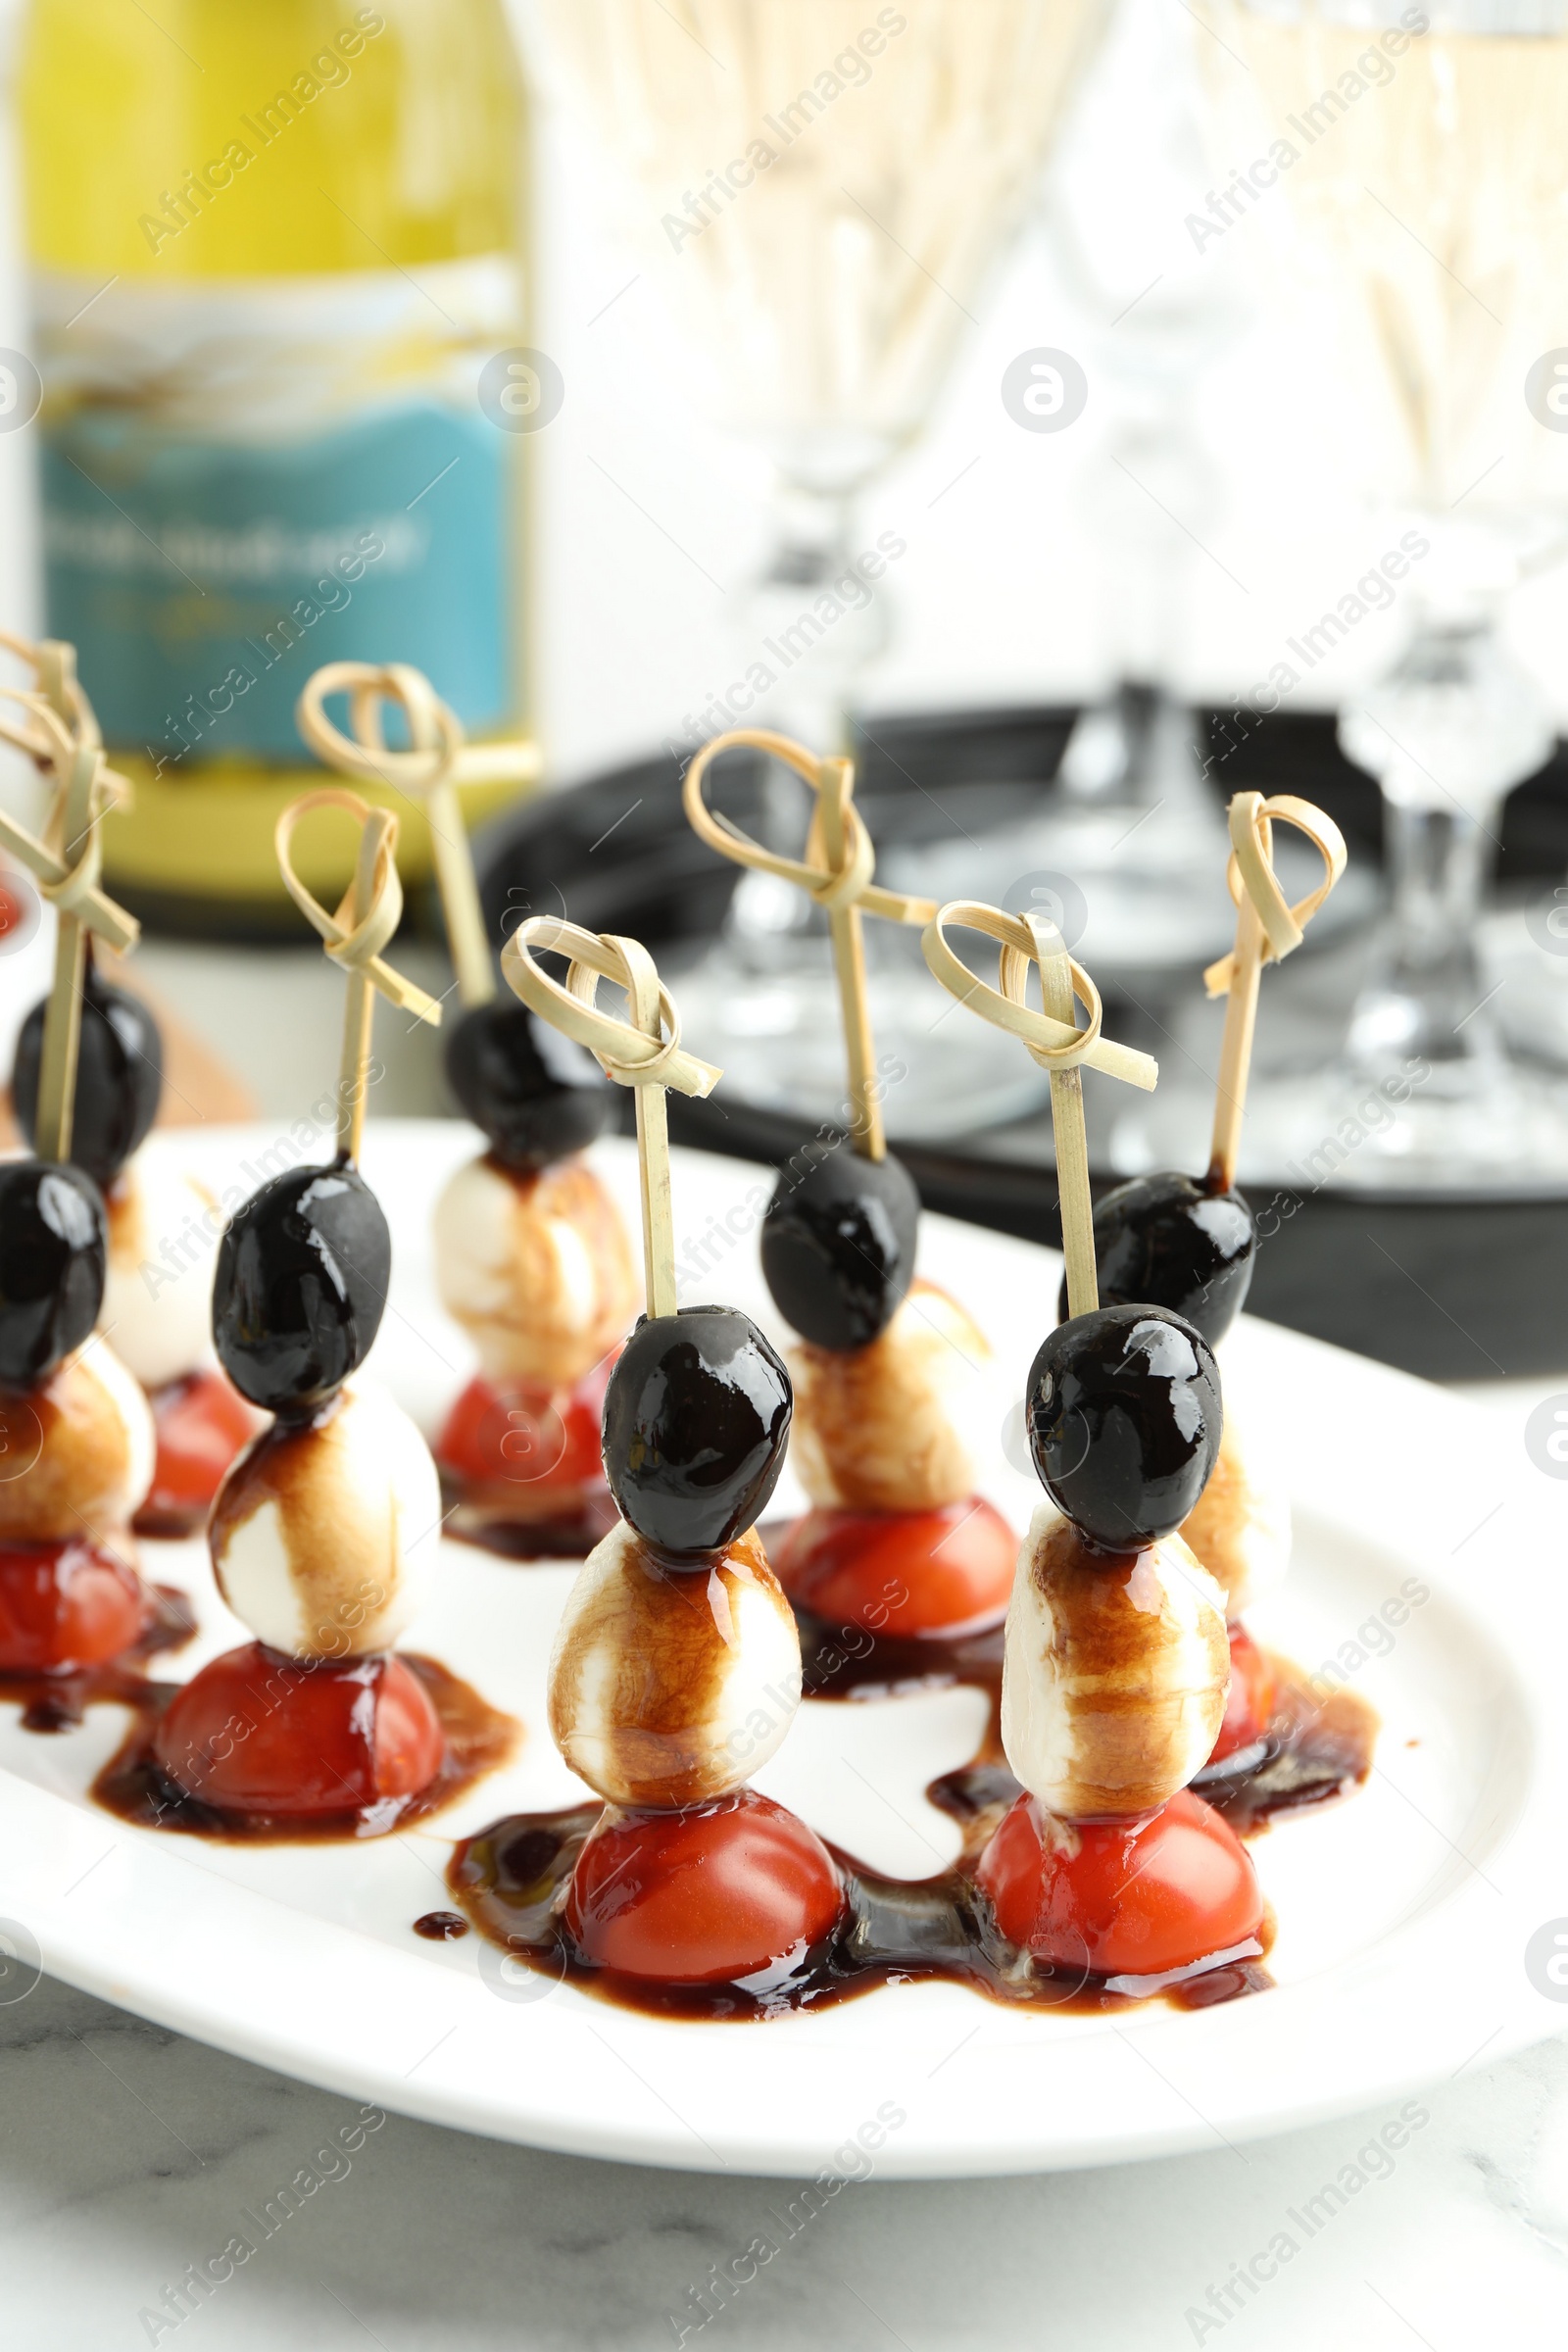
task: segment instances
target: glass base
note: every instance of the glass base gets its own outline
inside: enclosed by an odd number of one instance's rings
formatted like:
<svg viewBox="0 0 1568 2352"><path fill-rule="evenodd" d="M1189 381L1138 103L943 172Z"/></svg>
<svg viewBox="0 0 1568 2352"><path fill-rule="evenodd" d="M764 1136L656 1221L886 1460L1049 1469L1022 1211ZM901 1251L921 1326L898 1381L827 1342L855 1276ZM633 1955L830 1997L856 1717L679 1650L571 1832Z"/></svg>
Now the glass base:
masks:
<svg viewBox="0 0 1568 2352"><path fill-rule="evenodd" d="M802 939L786 967L760 973L725 940L684 971L667 974L682 1012L683 1043L724 1069L726 1095L791 1118L845 1127L850 1119L841 1006L827 940ZM886 1083L882 1113L890 1137L941 1144L1030 1113L1046 1097L1050 1084L1013 1040L979 1023L930 981L913 931L891 941L868 942L868 1001L878 1067Z"/></svg>
<svg viewBox="0 0 1568 2352"><path fill-rule="evenodd" d="M1545 886L1520 904L1492 910L1481 922L1478 945L1487 985L1496 989L1493 1006L1497 1027L1512 1053L1568 1072L1568 885Z"/></svg>
<svg viewBox="0 0 1568 2352"><path fill-rule="evenodd" d="M1250 1090L1238 1180L1259 1211L1275 1192L1303 1196L1326 1190L1378 1196L1466 1194L1524 1197L1568 1192L1568 1081L1498 1056L1485 1069L1473 1063L1433 1064L1414 1056L1393 1061L1381 1075L1343 1059L1315 1071L1255 1077ZM1119 1118L1109 1141L1114 1166L1128 1175L1162 1166L1200 1168L1206 1162L1212 1107L1211 1092L1198 1084L1162 1094Z"/></svg>

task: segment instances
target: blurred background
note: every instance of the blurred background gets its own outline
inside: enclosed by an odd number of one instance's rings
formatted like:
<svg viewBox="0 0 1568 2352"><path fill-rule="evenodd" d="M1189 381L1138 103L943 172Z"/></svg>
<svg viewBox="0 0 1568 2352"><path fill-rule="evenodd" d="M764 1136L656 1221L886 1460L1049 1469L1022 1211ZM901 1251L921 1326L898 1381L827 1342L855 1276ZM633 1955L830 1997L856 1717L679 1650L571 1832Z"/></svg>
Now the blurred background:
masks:
<svg viewBox="0 0 1568 2352"><path fill-rule="evenodd" d="M1098 1177L1205 1161L1220 1018L1200 974L1230 943L1223 805L1238 788L1304 794L1345 827L1351 869L1289 964L1266 974L1242 1175L1264 1232L1254 1308L1416 1368L1463 1379L1560 1368L1568 1234L1568 7L1549 0L37 0L5 9L6 119L0 172L0 628L69 636L135 808L106 825L109 883L146 925L133 975L176 1029L168 1112L290 1120L336 1066L339 984L274 880L270 829L310 762L292 735L292 699L322 661L415 662L478 739L510 746L466 796L493 940L532 909L647 937L725 1088L681 1115L688 1141L779 1157L844 1101L825 932L801 900L719 861L686 830L678 779L696 744L737 723L852 745L884 881L1050 911L1104 993L1106 1031L1160 1057L1156 1097L1090 1085ZM872 991L892 1136L932 1204L1049 1240L1056 1208L1044 1083L1015 1047L949 1011L908 932L871 925ZM447 1112L436 1040L382 1011L376 1112ZM0 1057L47 975L48 930L17 878L0 949ZM720 771L717 801L772 846L799 854L805 794L744 756ZM403 808L407 967L439 994L449 978L418 812ZM1282 836L1281 874L1299 896L1316 859ZM20 764L0 778L9 806L38 812Z"/></svg>

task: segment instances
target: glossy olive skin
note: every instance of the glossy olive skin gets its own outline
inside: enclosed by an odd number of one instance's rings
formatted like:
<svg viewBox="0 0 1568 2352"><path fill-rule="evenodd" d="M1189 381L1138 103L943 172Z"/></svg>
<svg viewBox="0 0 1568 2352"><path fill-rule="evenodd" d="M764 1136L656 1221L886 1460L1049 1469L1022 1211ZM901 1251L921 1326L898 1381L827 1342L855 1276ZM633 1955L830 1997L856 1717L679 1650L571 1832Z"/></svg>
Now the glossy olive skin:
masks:
<svg viewBox="0 0 1568 2352"><path fill-rule="evenodd" d="M253 1403L276 1414L310 1410L323 1401L366 1358L380 1327L390 1276L392 1240L380 1204L356 1167L340 1161L328 1167L292 1169L266 1183L236 1213L220 1243L213 1293L213 1335L220 1359L232 1384Z"/></svg>
<svg viewBox="0 0 1568 2352"><path fill-rule="evenodd" d="M1026 1395L1026 1421L1034 1466L1054 1502L1096 1544L1124 1552L1173 1532L1193 1510L1213 1469L1221 1439L1222 1407L1218 1369L1208 1344L1193 1326L1163 1307L1118 1304L1068 1320L1048 1337L1031 1366Z"/></svg>
<svg viewBox="0 0 1568 2352"><path fill-rule="evenodd" d="M1211 1347L1218 1344L1243 1309L1254 1268L1258 1235L1250 1207L1238 1190L1216 1191L1179 1171L1163 1171L1127 1182L1103 1197L1095 1209L1094 1226L1101 1302L1107 1304L1152 1304L1170 1309L1194 1325ZM1068 1315L1065 1281L1058 1298L1058 1316Z"/></svg>
<svg viewBox="0 0 1568 2352"><path fill-rule="evenodd" d="M103 1200L93 1180L76 1166L29 1160L0 1166L0 1389L16 1394L36 1388L91 1333L101 1308L107 1271L107 1218Z"/></svg>
<svg viewBox="0 0 1568 2352"><path fill-rule="evenodd" d="M151 1128L159 1106L163 1083L161 1035L153 1016L138 999L102 979L89 964L84 977L70 1158L106 1191ZM13 1075L13 1100L18 1122L30 1145L34 1140L46 1000L32 1007L19 1033Z"/></svg>
<svg viewBox="0 0 1568 2352"><path fill-rule="evenodd" d="M719 1550L756 1523L772 1494L780 1474L794 1403L789 1375L779 1355L751 1319L733 1307L683 1308L675 1317L641 1318L614 1367L606 1395L603 1427L605 1470L614 1499L627 1523L663 1553L702 1557Z"/></svg>
<svg viewBox="0 0 1568 2352"><path fill-rule="evenodd" d="M806 1342L841 1353L867 1346L883 1332L907 1292L913 1274L919 1205L917 1189L902 1162L890 1154L877 1163L861 1157L845 1141L808 1144L781 1173L765 1214L760 1240L761 1267L777 1308Z"/></svg>
<svg viewBox="0 0 1568 2352"><path fill-rule="evenodd" d="M495 1158L516 1173L531 1173L594 1142L612 1117L614 1091L589 1054L542 1021L519 1002L510 996L464 1011L444 1041L443 1057L447 1080L462 1108L486 1135Z"/></svg>

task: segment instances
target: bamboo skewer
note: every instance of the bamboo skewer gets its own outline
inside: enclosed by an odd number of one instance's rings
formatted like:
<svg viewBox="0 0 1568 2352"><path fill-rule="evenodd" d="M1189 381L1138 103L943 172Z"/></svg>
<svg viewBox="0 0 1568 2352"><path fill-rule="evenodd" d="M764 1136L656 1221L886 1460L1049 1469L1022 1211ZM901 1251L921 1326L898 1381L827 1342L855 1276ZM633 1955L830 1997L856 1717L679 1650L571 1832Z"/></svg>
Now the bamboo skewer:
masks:
<svg viewBox="0 0 1568 2352"><path fill-rule="evenodd" d="M395 859L397 817L387 810L373 809L357 795L339 788L325 788L301 796L281 812L274 831L274 849L284 886L324 943L325 953L347 975L338 1095L337 1138L340 1158L357 1161L362 1147L375 994L436 1027L441 1022L441 1004L384 961L383 953L401 919L403 900ZM292 861L293 834L304 815L320 808L343 809L361 824L354 878L335 911L328 913L295 873Z"/></svg>
<svg viewBox="0 0 1568 2352"><path fill-rule="evenodd" d="M375 988L362 967L350 969L346 988L343 1038L341 1051L337 1137L340 1154L357 1160L362 1146L365 1109L365 1091L372 1039ZM396 837L396 819L384 810L370 809L362 831L354 878L345 911L351 930L367 920L374 906L377 864Z"/></svg>
<svg viewBox="0 0 1568 2352"><path fill-rule="evenodd" d="M885 1132L879 1100L873 1089L875 1054L868 1007L862 921L858 900L830 902L828 915L846 1047L850 1102L853 1107L851 1147L872 1163L886 1157ZM853 856L848 815L854 778L853 764L845 758L835 757L822 760L814 831L818 832L826 868L843 872Z"/></svg>
<svg viewBox="0 0 1568 2352"><path fill-rule="evenodd" d="M1245 895L1238 910L1236 936L1216 1089L1208 1181L1217 1191L1228 1192L1234 1187L1254 1036L1265 937L1255 906Z"/></svg>
<svg viewBox="0 0 1568 2352"><path fill-rule="evenodd" d="M459 996L465 1007L494 1000L495 979L468 838L458 794L461 781L531 781L538 775L538 751L529 744L467 745L458 716L436 695L426 676L410 665L343 662L324 665L307 682L295 710L302 738L324 763L359 781L376 782L423 806ZM390 701L405 712L413 748L405 752L390 751L384 740L381 708ZM337 692L349 695L351 734L346 736L326 715L324 702Z"/></svg>
<svg viewBox="0 0 1568 2352"><path fill-rule="evenodd" d="M736 729L710 739L694 758L686 773L682 800L688 819L702 841L738 864L774 875L802 889L828 913L846 1047L851 1148L870 1161L883 1160L887 1149L876 1080L874 1043L869 1014L862 923L863 912L902 923L930 923L936 912L936 902L883 889L874 883L874 851L853 799L855 764L842 755L818 758L794 740L764 729ZM725 750L742 746L764 751L788 764L818 795L804 861L769 851L707 805L702 784L712 761Z"/></svg>
<svg viewBox="0 0 1568 2352"><path fill-rule="evenodd" d="M723 1073L681 1048L678 1011L648 952L637 940L615 935L596 935L556 916L535 916L518 925L503 951L502 972L515 995L540 1017L592 1052L609 1078L635 1089L644 1250L646 1305L650 1319L675 1315L677 1308L666 1099L667 1088L698 1098L709 1095ZM595 1001L602 977L625 989L630 1018L624 1021L600 1011ZM570 958L565 984L556 981L536 962L535 952L555 952Z"/></svg>
<svg viewBox="0 0 1568 2352"><path fill-rule="evenodd" d="M1050 1069L1052 1112L1069 1308L1073 1315L1095 1311L1099 1301L1081 1064L1059 1066L1054 1062ZM1035 957L1040 973L1043 1010L1064 1026L1075 1026L1072 973L1064 943L1055 924L1034 914L1026 918L1034 938Z"/></svg>
<svg viewBox="0 0 1568 2352"><path fill-rule="evenodd" d="M1262 964L1282 958L1300 945L1304 928L1345 871L1348 851L1339 828L1322 810L1291 795L1266 799L1255 791L1234 795L1227 813L1232 849L1226 879L1238 910L1235 949L1203 974L1208 995L1228 997L1217 1082L1208 1183L1216 1192L1229 1192L1235 1183L1254 1035ZM1323 858L1325 872L1320 886L1293 907L1286 901L1273 871L1273 822L1287 822L1305 834Z"/></svg>
<svg viewBox="0 0 1568 2352"><path fill-rule="evenodd" d="M1037 914L1015 916L979 902L955 901L942 907L922 935L922 951L930 970L949 992L982 1018L1017 1037L1050 1078L1069 1314L1075 1317L1098 1307L1098 1283L1081 1071L1084 1066L1096 1067L1150 1092L1157 1083L1158 1067L1151 1056L1102 1039L1102 1001L1089 976L1069 955L1056 925ZM998 989L979 981L947 943L947 926L973 929L1000 943ZM1043 1009L1037 1013L1025 1001L1031 963L1039 968ZM1089 1019L1083 1031L1075 1027L1074 997L1083 1003Z"/></svg>
<svg viewBox="0 0 1568 2352"><path fill-rule="evenodd" d="M44 1021L36 1117L36 1146L41 1158L59 1161L69 1158L73 1137L74 1097L78 1056L82 989L85 976L87 930L79 915L62 906L58 914L53 976ZM73 755L62 795L61 853L67 866L75 863L96 821L95 793L97 755L89 749L79 748Z"/></svg>
<svg viewBox="0 0 1568 2352"><path fill-rule="evenodd" d="M122 953L135 947L139 925L101 890L101 821L107 808L129 791L106 763L95 715L75 677L74 650L63 641L28 642L0 634L0 644L31 666L39 682L37 691L0 687L0 699L17 706L21 715L0 718L0 737L23 751L53 778L54 800L41 841L32 837L15 818L0 813L0 842L33 874L42 897L56 906L58 924L52 983L45 1011L35 1130L39 1157L64 1162L71 1151L88 936L94 932Z"/></svg>

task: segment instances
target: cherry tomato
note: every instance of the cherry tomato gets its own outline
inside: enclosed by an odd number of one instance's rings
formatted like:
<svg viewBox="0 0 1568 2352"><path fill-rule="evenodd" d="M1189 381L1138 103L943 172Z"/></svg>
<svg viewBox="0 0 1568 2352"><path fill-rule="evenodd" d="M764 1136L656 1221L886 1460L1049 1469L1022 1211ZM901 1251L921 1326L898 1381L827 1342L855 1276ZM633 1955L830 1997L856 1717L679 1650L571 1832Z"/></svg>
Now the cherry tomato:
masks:
<svg viewBox="0 0 1568 2352"><path fill-rule="evenodd" d="M843 1890L833 1860L817 1837L791 1812L749 1788L687 1812L607 1812L575 1862L565 1910L566 1924L586 1958L628 1975L667 1984L726 1983L748 1978L831 1932L844 1906Z"/></svg>
<svg viewBox="0 0 1568 2352"><path fill-rule="evenodd" d="M473 1486L543 1489L552 1491L603 1483L601 1429L604 1395L613 1358L607 1358L572 1388L555 1390L523 1383L495 1386L478 1376L471 1380L453 1407L434 1450L438 1462Z"/></svg>
<svg viewBox="0 0 1568 2352"><path fill-rule="evenodd" d="M1266 1731L1273 1715L1277 1681L1274 1665L1238 1621L1229 1626L1231 1673L1225 1715L1208 1762L1217 1763L1252 1745Z"/></svg>
<svg viewBox="0 0 1568 2352"><path fill-rule="evenodd" d="M203 1368L151 1394L157 1438L157 1458L152 1486L136 1517L145 1532L187 1531L204 1523L213 1500L232 1460L261 1425L259 1418L221 1373Z"/></svg>
<svg viewBox="0 0 1568 2352"><path fill-rule="evenodd" d="M8 872L0 882L0 940L20 944L27 922L28 906L20 894L18 881Z"/></svg>
<svg viewBox="0 0 1568 2352"><path fill-rule="evenodd" d="M1076 1824L1077 1853L1054 1847L1046 1840L1038 1802L1026 1793L1015 1802L988 1842L976 1874L1004 1935L1039 1959L1106 1976L1154 1976L1182 1968L1256 1937L1263 1921L1263 1900L1249 1857L1227 1823L1190 1790L1182 1790L1154 1815L1135 1824Z"/></svg>
<svg viewBox="0 0 1568 2352"><path fill-rule="evenodd" d="M949 1636L994 1621L1005 1612L1017 1555L1017 1538L991 1505L973 1498L938 1510L899 1513L815 1508L788 1529L772 1564L789 1597L833 1626L860 1628L891 1637Z"/></svg>
<svg viewBox="0 0 1568 2352"><path fill-rule="evenodd" d="M58 1542L0 1544L0 1672L50 1673L103 1663L126 1650L145 1632L149 1615L148 1595L134 1568L84 1538Z"/></svg>
<svg viewBox="0 0 1568 2352"><path fill-rule="evenodd" d="M425 1688L394 1654L314 1663L290 1658L254 1642L214 1659L179 1690L156 1728L154 1756L172 1782L205 1802L234 1813L300 1815L351 1813L385 1798L416 1794L435 1777L445 1756L444 1735Z"/></svg>

